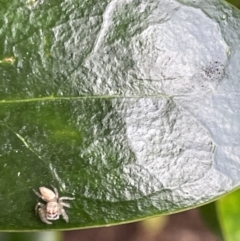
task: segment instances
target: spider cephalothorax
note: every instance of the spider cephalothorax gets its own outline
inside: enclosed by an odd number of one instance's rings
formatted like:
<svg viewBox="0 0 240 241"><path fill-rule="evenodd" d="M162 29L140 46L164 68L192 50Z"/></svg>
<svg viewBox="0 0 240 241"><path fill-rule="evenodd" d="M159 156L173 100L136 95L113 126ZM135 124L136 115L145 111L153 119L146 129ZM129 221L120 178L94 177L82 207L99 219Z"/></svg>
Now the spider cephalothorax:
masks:
<svg viewBox="0 0 240 241"><path fill-rule="evenodd" d="M54 187L53 186L54 192L51 190L45 187L40 187L39 189L40 193L34 190L33 190L36 195L46 202L46 204L45 204L38 202L35 207L36 212L39 214L40 219L44 222L48 224L52 224L53 223L48 220L58 220L61 214L63 218L67 223L69 219L64 209L64 207L66 207L70 208L70 204L64 202L63 200L72 200L75 198L67 197L61 197L59 198L58 190Z"/></svg>

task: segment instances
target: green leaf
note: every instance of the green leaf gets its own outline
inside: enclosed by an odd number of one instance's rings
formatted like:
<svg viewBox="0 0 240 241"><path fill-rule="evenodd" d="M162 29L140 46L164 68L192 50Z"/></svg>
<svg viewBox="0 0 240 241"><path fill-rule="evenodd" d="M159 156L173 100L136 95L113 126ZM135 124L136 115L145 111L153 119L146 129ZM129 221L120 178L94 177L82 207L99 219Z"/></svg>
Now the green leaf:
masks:
<svg viewBox="0 0 240 241"><path fill-rule="evenodd" d="M202 217L205 223L211 230L212 231L222 240L224 240L223 237L222 228L220 224L218 212L217 202L219 201L215 201L200 207L199 209Z"/></svg>
<svg viewBox="0 0 240 241"><path fill-rule="evenodd" d="M70 229L116 224L133 221L152 216L176 212L206 203L239 186L240 103L239 99L240 81L239 59L240 55L240 12L226 3L218 1L184 0L174 1L160 0L145 1L51 0L8 0L0 3L0 112L0 216L0 230L13 230ZM69 216L69 224L61 218L50 225L41 222L33 209L39 200L32 190L44 185L49 188L51 184L58 188L61 196L72 196L76 198L71 202L72 208L66 210Z"/></svg>
<svg viewBox="0 0 240 241"><path fill-rule="evenodd" d="M222 198L217 201L218 207L218 214L219 220L221 224L224 238L225 241L234 241L239 240L240 235L239 224L238 226L240 219L239 202L240 194L240 189L238 189L238 190Z"/></svg>
<svg viewBox="0 0 240 241"><path fill-rule="evenodd" d="M228 0L226 1L237 7L238 8L240 8L240 1L238 0Z"/></svg>

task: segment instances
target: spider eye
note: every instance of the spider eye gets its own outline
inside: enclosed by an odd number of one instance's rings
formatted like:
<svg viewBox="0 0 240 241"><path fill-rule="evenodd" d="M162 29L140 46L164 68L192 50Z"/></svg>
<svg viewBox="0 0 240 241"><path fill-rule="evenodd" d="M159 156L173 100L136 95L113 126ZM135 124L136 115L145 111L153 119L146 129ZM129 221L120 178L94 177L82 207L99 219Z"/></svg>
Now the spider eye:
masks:
<svg viewBox="0 0 240 241"><path fill-rule="evenodd" d="M57 213L53 214L49 213L48 212L47 217L49 220L57 220L59 218L59 214Z"/></svg>

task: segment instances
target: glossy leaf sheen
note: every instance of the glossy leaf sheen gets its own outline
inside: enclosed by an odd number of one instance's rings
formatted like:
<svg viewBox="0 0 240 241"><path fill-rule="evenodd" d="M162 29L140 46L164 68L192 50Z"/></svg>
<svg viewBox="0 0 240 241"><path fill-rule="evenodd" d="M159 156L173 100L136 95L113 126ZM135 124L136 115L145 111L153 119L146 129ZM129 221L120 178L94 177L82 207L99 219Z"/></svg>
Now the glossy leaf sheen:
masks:
<svg viewBox="0 0 240 241"><path fill-rule="evenodd" d="M0 3L0 94L0 207L0 230L67 229L111 224L132 221L150 216L175 212L208 202L237 187L240 182L239 171L240 145L240 103L239 99L240 81L240 12L229 5L218 1L169 1L165 0L135 1L62 0L58 1L32 0L27 1L11 0ZM59 188L61 195L76 197L68 211L70 222L66 223L61 219L54 222L52 226L42 223L33 211L38 199L31 190L42 186L50 187L50 183Z"/></svg>

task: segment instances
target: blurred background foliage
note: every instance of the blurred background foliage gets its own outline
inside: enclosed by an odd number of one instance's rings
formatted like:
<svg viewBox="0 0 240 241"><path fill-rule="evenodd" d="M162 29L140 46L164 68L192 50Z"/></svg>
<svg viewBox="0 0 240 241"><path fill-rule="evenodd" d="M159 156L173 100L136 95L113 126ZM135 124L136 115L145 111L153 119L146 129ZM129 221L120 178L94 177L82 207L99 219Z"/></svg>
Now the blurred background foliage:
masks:
<svg viewBox="0 0 240 241"><path fill-rule="evenodd" d="M0 233L0 241L54 241L95 241L99 240L110 241L132 241L145 241L143 240L154 241L160 240L163 241L216 241L236 241L240 240L240 228L239 230L240 216L239 204L240 196L240 189L212 203L203 206L199 208L177 214L152 218L140 222L115 226L111 227L62 232L43 232L21 233ZM229 3L240 9L240 0L228 0Z"/></svg>

